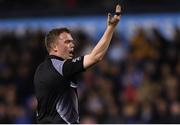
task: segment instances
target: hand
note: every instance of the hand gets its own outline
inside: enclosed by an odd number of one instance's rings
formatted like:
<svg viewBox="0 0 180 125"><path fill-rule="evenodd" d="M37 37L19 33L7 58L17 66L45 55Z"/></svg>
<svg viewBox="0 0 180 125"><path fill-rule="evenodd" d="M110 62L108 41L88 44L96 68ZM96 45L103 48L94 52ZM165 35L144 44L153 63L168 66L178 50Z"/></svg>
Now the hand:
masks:
<svg viewBox="0 0 180 125"><path fill-rule="evenodd" d="M107 26L110 26L115 27L118 23L120 19L121 15L121 7L118 3L116 6L115 14L112 18L112 15L109 13L108 13Z"/></svg>

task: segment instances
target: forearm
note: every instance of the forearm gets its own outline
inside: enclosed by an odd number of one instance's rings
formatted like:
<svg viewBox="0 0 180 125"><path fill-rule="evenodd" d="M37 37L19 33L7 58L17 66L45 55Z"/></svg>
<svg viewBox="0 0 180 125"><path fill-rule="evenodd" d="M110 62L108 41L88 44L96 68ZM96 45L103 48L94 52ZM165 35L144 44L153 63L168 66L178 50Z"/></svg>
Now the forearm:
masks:
<svg viewBox="0 0 180 125"><path fill-rule="evenodd" d="M114 32L115 28L118 23L120 19L120 15L115 15L112 17L110 13L108 14L107 27L102 37L92 51L88 54L84 56L84 59L83 64L85 69L88 68L93 65L102 60L108 48ZM116 13L120 13L121 12L121 8L120 5L117 5L116 8Z"/></svg>
<svg viewBox="0 0 180 125"><path fill-rule="evenodd" d="M113 34L113 33L115 29L115 27L109 26L108 26L99 42L97 44L94 48L90 54L91 54L94 60L98 62L98 61L102 60L110 44Z"/></svg>

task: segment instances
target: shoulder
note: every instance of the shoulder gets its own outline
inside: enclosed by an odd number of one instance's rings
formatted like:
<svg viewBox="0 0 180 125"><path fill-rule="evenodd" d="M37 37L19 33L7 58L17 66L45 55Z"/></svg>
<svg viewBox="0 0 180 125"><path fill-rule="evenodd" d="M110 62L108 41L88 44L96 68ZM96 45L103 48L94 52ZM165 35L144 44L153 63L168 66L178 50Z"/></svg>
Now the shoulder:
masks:
<svg viewBox="0 0 180 125"><path fill-rule="evenodd" d="M35 76L38 75L42 74L48 70L51 64L50 60L48 59L46 59L38 65L35 72Z"/></svg>

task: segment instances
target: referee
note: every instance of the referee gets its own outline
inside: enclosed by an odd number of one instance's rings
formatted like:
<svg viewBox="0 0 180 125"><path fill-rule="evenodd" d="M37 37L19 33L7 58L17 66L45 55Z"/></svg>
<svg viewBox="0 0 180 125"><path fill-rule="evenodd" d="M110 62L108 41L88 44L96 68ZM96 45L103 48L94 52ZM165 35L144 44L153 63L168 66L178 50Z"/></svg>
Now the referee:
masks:
<svg viewBox="0 0 180 125"><path fill-rule="evenodd" d="M71 35L71 32L66 28L60 28L54 29L49 32L46 37L45 42L46 47L49 54L47 58L39 65L35 72L34 79L35 91L38 103L37 112L37 123L41 124L44 123L54 124L79 123L78 100L77 89L78 85L75 79L76 75L84 71L88 68L102 60L109 46L114 30L120 19L121 9L120 5L117 5L114 17L110 13L108 14L107 25L105 32L100 40L94 48L89 54L75 58L73 58L74 45L74 41Z"/></svg>

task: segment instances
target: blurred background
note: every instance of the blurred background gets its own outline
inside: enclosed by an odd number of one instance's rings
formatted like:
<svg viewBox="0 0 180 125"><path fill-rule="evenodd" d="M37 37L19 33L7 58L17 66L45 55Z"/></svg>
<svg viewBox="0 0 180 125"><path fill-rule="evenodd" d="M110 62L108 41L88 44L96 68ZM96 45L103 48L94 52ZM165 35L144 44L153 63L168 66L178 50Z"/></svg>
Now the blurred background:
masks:
<svg viewBox="0 0 180 125"><path fill-rule="evenodd" d="M80 84L78 91L79 95L80 113L81 118L79 123L108 123L112 124L141 123L180 123L180 90L180 0L121 0L123 11L122 18L113 37L112 42L104 60L97 65L80 75L78 80ZM0 123L37 123L35 118L37 102L35 97L33 83L33 78L35 70L47 55L44 44L44 35L51 29L57 27L67 27L71 29L76 40L76 56L88 53L98 41L102 35L106 27L106 16L108 12L114 12L116 1L108 0L103 0L99 1L95 0L40 0L36 1L28 0L0 0Z"/></svg>

